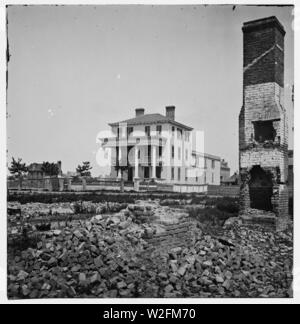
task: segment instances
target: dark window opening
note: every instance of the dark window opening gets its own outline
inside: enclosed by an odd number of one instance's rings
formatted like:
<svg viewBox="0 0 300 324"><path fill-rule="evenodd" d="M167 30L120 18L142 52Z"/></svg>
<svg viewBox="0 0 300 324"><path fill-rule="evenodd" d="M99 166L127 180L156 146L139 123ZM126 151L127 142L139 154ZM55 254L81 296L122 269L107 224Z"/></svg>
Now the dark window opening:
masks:
<svg viewBox="0 0 300 324"><path fill-rule="evenodd" d="M160 135L161 135L162 130L162 126L161 125L157 125L156 128L157 134Z"/></svg>
<svg viewBox="0 0 300 324"><path fill-rule="evenodd" d="M273 126L273 121L255 121L257 122L253 122L254 126L254 139L259 143L263 143L266 141L274 141L276 136L276 131Z"/></svg>
<svg viewBox="0 0 300 324"><path fill-rule="evenodd" d="M150 134L150 126L145 126L145 130L146 136L148 136L149 138Z"/></svg>
<svg viewBox="0 0 300 324"><path fill-rule="evenodd" d="M128 170L128 181L133 181L133 167L129 167Z"/></svg>
<svg viewBox="0 0 300 324"><path fill-rule="evenodd" d="M133 131L133 127L128 127L127 130L127 136L128 138Z"/></svg>
<svg viewBox="0 0 300 324"><path fill-rule="evenodd" d="M162 155L162 146L159 146L159 156L161 159Z"/></svg>
<svg viewBox="0 0 300 324"><path fill-rule="evenodd" d="M174 167L172 167L171 170L171 180L174 180Z"/></svg>
<svg viewBox="0 0 300 324"><path fill-rule="evenodd" d="M151 164L151 145L148 145L148 164Z"/></svg>
<svg viewBox="0 0 300 324"><path fill-rule="evenodd" d="M156 176L158 179L162 179L161 178L162 167L158 166L156 168Z"/></svg>
<svg viewBox="0 0 300 324"><path fill-rule="evenodd" d="M150 168L148 167L144 167L144 177L145 179L149 179L150 177Z"/></svg>
<svg viewBox="0 0 300 324"><path fill-rule="evenodd" d="M116 164L118 167L119 163L119 148L120 147L116 146Z"/></svg>
<svg viewBox="0 0 300 324"><path fill-rule="evenodd" d="M273 211L272 203L271 199L273 194L273 185L271 177L259 166L254 166L250 172L251 178L249 184L250 203L250 207L256 209L268 211Z"/></svg>

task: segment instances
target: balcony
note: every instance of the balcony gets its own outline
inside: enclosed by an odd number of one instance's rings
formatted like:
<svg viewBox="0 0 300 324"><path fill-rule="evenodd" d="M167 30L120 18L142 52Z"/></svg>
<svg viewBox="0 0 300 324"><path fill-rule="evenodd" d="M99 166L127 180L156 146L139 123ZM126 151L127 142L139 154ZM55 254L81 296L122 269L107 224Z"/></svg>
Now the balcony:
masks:
<svg viewBox="0 0 300 324"><path fill-rule="evenodd" d="M162 145L162 146L166 144L167 138L162 136L163 135L155 135L147 136L145 135L139 136L139 134L135 134L137 135L130 135L130 137L119 137L119 138L115 136L103 138L100 138L102 147L105 148L111 148L119 146L123 147L139 145L137 146L145 146L149 145L154 146L158 146Z"/></svg>

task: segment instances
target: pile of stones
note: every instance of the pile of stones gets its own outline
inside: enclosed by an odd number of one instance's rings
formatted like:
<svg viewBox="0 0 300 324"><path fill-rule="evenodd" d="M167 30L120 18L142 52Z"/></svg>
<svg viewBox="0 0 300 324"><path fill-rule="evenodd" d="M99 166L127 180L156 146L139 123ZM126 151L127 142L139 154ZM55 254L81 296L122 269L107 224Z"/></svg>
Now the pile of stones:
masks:
<svg viewBox="0 0 300 324"><path fill-rule="evenodd" d="M171 199L164 199L160 201L160 205L163 206L176 206L187 205L191 204L192 200L193 199L186 200L188 199L173 199L169 198Z"/></svg>
<svg viewBox="0 0 300 324"><path fill-rule="evenodd" d="M281 232L268 231L260 226L246 227L236 220L229 222L217 232L212 232L198 224L193 233L193 244L165 249L154 249L149 242L153 236L158 235L160 222L170 224L186 217L182 211L160 206L158 202L143 201L132 204L114 214L99 214L87 220L74 220L63 227L43 232L35 244L23 250L8 248L8 298L27 298L118 297L220 297L244 298L248 297L273 298L292 297L293 238L291 229Z"/></svg>

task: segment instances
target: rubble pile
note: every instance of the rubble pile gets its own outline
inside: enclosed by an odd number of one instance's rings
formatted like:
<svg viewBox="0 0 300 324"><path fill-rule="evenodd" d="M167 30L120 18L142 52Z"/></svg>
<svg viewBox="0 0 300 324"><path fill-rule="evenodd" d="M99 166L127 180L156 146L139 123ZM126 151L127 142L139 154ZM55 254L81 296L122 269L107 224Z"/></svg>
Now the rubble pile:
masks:
<svg viewBox="0 0 300 324"><path fill-rule="evenodd" d="M77 214L94 214L112 213L116 213L123 209L127 208L127 204L125 203L110 202L100 203L95 203L87 201L75 201L77 202L65 203L53 203L49 204L39 203L33 203L21 204L17 202L8 202L8 211L20 210L22 218L27 220L31 220L36 218L56 216L61 216ZM13 215L9 215L9 221L13 221L15 214L13 211Z"/></svg>
<svg viewBox="0 0 300 324"><path fill-rule="evenodd" d="M146 248L147 244L142 237L151 226L137 225L129 218L125 217L123 212L112 216L98 215L87 221L74 221L63 229L52 230L42 235L36 247L15 253L11 250L8 255L8 297L13 298L74 297L111 297L122 296L127 297L135 295L135 283L139 276L141 266L140 255Z"/></svg>
<svg viewBox="0 0 300 324"><path fill-rule="evenodd" d="M138 205L131 205L114 215L99 214L86 221L73 221L64 228L44 232L36 246L20 251L8 251L8 298L111 297L260 297L291 297L292 267L292 232L277 233L265 231L260 227L248 228L236 222L226 225L221 234L216 235L205 232L199 228L195 233L194 242L191 246L160 250L150 249L147 239L157 234L159 222L136 222L137 212L142 212ZM151 217L159 212L163 214L164 208L154 206L151 211L146 202L143 212ZM169 214L170 224L172 218Z"/></svg>
<svg viewBox="0 0 300 324"><path fill-rule="evenodd" d="M187 205L191 204L192 200L193 199L174 199L168 198L170 199L164 199L160 201L160 205L163 206L174 206Z"/></svg>

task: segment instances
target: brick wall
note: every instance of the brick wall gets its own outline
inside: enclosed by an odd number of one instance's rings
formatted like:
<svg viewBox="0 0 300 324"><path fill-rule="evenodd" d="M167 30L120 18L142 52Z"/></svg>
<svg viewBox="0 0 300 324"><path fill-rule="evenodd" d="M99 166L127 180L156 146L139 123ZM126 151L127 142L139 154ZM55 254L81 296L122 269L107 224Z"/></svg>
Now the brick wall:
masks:
<svg viewBox="0 0 300 324"><path fill-rule="evenodd" d="M175 224L162 224L164 231L155 235L151 238L145 240L150 244L150 249L155 249L156 252L160 251L161 252L167 252L173 248L178 247L185 247L190 246L193 242L194 233L195 229L195 222L187 216L181 219L179 223Z"/></svg>

